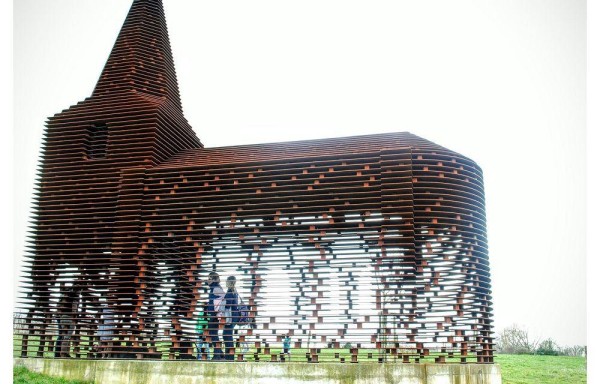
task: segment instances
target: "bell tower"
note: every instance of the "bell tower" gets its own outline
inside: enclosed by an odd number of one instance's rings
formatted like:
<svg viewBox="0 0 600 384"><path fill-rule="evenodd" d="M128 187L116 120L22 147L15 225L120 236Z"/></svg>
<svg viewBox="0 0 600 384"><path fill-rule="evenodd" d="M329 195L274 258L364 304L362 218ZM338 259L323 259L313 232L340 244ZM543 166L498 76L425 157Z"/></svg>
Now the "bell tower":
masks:
<svg viewBox="0 0 600 384"><path fill-rule="evenodd" d="M52 298L60 293L61 284L82 286L82 304L93 307L108 299L112 279L128 279L127 262L114 269L116 259L131 258L137 244L135 237L139 230L139 223L136 219L141 203L145 170L162 162L183 150L204 147L183 115L163 8L162 0L134 0L98 81L90 97L49 118L43 140L43 155L39 171L34 227L29 256L31 288L24 301L32 306L26 320L28 328L33 329L33 322L42 323L38 353L42 353L46 342L52 339L45 330L50 324L55 305ZM27 351L27 340L23 339L23 351Z"/></svg>

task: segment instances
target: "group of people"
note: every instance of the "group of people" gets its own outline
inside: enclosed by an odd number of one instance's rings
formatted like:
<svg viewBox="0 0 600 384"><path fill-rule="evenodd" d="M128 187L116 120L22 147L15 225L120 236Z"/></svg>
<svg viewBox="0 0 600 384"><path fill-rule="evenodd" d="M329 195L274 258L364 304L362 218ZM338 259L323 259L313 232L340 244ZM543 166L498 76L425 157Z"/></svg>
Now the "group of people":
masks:
<svg viewBox="0 0 600 384"><path fill-rule="evenodd" d="M68 287L63 283L60 284L59 290L60 296L57 307L56 318L58 329L58 335L54 347L54 357L71 358L70 352L72 341L75 335L76 325L79 315L79 307L82 301L81 294L84 287L82 281L78 280ZM101 318L98 329L99 344L96 344L93 349L96 352L105 351L109 351L109 345L114 335L114 314L107 304L103 304L101 311Z"/></svg>
<svg viewBox="0 0 600 384"><path fill-rule="evenodd" d="M227 291L224 291L220 284L220 277L218 273L213 271L209 273L207 282L209 286L209 292L208 301L199 315L196 329L197 329L199 339L197 345L199 360L202 354L210 355L210 347L213 351L211 360L216 361L222 360L233 361L235 354L235 347L233 339L234 330L236 325L243 323L243 315L240 309L242 301L236 289L236 280L235 276L229 276L226 281L226 287ZM223 338L225 350L222 349L219 333L220 323L223 323Z"/></svg>
<svg viewBox="0 0 600 384"><path fill-rule="evenodd" d="M196 329L198 333L197 354L198 359L202 359L202 354L214 361L235 361L235 347L233 337L235 326L249 323L247 308L244 304L236 289L236 276L229 276L226 280L226 291L221 287L219 274L214 271L209 273L207 283L209 287L209 293L208 300L199 313ZM289 356L291 340L289 334L282 334L283 348L283 353ZM221 348L219 332L221 322L223 326L223 338L225 350ZM213 352L211 357L210 351L211 347Z"/></svg>
<svg viewBox="0 0 600 384"><path fill-rule="evenodd" d="M219 274L214 271L209 273L207 283L209 287L209 293L208 300L200 311L196 329L198 333L198 341L197 345L198 359L204 354L211 357L212 361L234 361L235 349L233 336L236 325L246 324L249 320L248 308L244 304L236 289L236 276L229 276L226 281L226 291L221 287ZM71 342L75 329L75 322L80 302L81 287L76 284L68 288L61 286L61 297L59 301L57 317L58 327L58 336L55 346L55 357L70 357L69 353ZM114 335L114 313L105 305L101 311L101 319L98 330L99 342L94 348L96 352L110 352L109 344ZM224 350L222 346L219 331L221 327L224 344ZM212 347L212 354L209 352Z"/></svg>

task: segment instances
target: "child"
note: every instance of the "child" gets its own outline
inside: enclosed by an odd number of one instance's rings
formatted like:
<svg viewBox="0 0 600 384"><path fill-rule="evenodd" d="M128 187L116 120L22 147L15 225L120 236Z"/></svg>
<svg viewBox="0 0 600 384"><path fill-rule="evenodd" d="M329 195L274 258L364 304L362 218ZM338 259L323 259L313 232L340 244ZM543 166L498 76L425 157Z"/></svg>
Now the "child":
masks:
<svg viewBox="0 0 600 384"><path fill-rule="evenodd" d="M198 340L196 344L197 352L197 359L200 360L202 359L202 355L206 355L205 361L210 359L210 349L209 345L206 341L204 333L207 328L208 322L206 310L207 304L205 303L201 308L196 325L196 329L198 337Z"/></svg>
<svg viewBox="0 0 600 384"><path fill-rule="evenodd" d="M283 335L283 353L286 354L290 355L290 348L291 340L289 334Z"/></svg>

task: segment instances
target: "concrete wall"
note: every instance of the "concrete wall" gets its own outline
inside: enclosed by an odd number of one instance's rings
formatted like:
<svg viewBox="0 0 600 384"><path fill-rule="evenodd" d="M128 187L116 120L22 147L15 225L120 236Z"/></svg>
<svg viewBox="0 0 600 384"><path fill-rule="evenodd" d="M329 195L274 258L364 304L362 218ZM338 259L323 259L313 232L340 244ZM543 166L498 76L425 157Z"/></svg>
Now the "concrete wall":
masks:
<svg viewBox="0 0 600 384"><path fill-rule="evenodd" d="M307 363L259 363L172 361L102 360L59 360L55 359L15 358L13 364L24 366L32 371L65 378L92 381L99 384L180 384L223 383L231 384L244 383L272 383L283 384L294 383L303 384L312 383L376 384L383 383L406 384L502 384L499 365L455 364L389 364L367 363L354 364L326 363L311 364Z"/></svg>

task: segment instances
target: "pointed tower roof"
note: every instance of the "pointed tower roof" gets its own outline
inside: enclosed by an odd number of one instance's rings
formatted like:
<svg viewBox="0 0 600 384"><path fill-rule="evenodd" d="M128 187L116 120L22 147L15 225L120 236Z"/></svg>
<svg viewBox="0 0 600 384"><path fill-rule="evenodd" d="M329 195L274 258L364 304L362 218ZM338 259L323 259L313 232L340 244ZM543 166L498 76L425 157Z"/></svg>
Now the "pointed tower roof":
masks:
<svg viewBox="0 0 600 384"><path fill-rule="evenodd" d="M176 105L181 108L178 86L167 29L162 2L161 0L134 0L124 23L94 90L92 96L99 96L126 90L133 90L155 96L166 98Z"/></svg>

